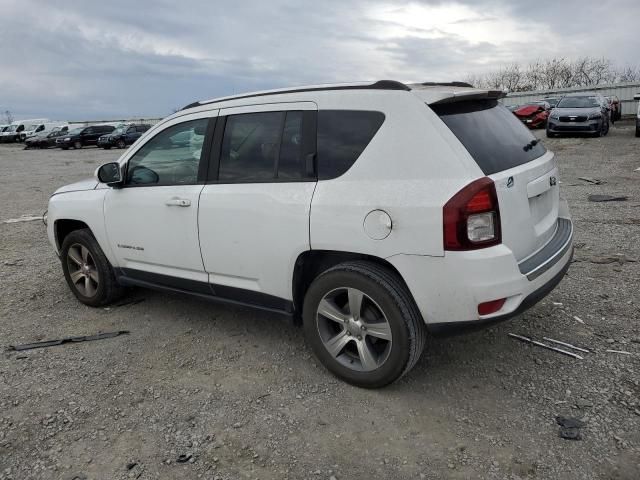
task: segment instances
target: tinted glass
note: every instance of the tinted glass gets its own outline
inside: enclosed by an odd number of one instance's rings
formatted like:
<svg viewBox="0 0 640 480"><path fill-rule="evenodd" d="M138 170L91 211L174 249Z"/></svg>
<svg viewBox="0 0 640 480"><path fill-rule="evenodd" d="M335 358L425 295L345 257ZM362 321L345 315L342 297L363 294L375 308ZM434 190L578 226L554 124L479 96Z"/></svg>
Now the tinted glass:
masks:
<svg viewBox="0 0 640 480"><path fill-rule="evenodd" d="M200 119L174 125L160 132L143 146L128 162L126 183L130 185L149 184L164 185L193 184L197 182L198 168L207 125L209 119Z"/></svg>
<svg viewBox="0 0 640 480"><path fill-rule="evenodd" d="M571 97L565 97L561 99L557 105L558 108L591 108L600 106L598 98L593 96L573 96Z"/></svg>
<svg viewBox="0 0 640 480"><path fill-rule="evenodd" d="M276 160L286 112L265 112L227 116L220 159L219 176L219 181L240 182L263 181L275 178L276 172Z"/></svg>
<svg viewBox="0 0 640 480"><path fill-rule="evenodd" d="M302 133L303 111L292 111L287 112L282 136L278 166L278 179L300 179L305 176L304 165L302 157Z"/></svg>
<svg viewBox="0 0 640 480"><path fill-rule="evenodd" d="M346 172L355 162L374 136L384 121L384 113L372 111L322 110L318 112L317 156L318 178L323 179L335 178Z"/></svg>
<svg viewBox="0 0 640 480"><path fill-rule="evenodd" d="M526 148L535 137L510 111L493 100L457 102L430 106L449 128L465 147L485 174L488 175L515 167L533 160L544 154L546 150L542 144L538 142L530 148Z"/></svg>

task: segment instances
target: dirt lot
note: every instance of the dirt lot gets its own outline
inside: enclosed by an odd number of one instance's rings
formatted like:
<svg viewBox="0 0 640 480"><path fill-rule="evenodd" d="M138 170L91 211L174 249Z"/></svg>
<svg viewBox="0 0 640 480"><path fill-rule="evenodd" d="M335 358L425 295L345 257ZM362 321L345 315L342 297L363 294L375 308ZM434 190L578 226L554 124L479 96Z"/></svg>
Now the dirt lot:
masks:
<svg viewBox="0 0 640 480"><path fill-rule="evenodd" d="M0 479L114 479L139 478L268 479L272 478L347 479L387 478L428 479L640 479L640 294L640 201L640 140L633 137L632 124L617 124L606 138L543 139L559 160L563 191L570 204L576 228L576 260L564 281L549 297L522 316L488 330L448 339L430 339L421 361L409 375L386 389L371 391L354 388L335 379L317 363L305 345L301 329L275 315L142 290L133 291L129 297L143 302L93 310L78 303L67 287L41 221L0 224L0 337L2 346L114 330L130 330L132 334L114 339L0 355ZM42 214L54 188L90 176L98 164L118 158L120 150L23 151L21 146L0 144L0 222L26 214ZM581 361L512 340L507 332L553 337L592 349ZM586 423L580 442L560 438L556 415L579 417ZM627 202L591 203L586 196L597 193L628 195ZM599 178L607 183L594 186L577 177ZM606 352L620 349L631 355ZM181 454L190 460L176 463Z"/></svg>

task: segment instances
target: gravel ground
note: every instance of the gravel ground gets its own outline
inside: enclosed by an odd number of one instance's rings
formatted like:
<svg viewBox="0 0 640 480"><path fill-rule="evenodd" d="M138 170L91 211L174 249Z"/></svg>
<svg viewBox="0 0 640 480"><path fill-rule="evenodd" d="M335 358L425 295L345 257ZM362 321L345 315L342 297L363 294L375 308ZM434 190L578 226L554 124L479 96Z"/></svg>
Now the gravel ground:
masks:
<svg viewBox="0 0 640 480"><path fill-rule="evenodd" d="M620 122L603 138L543 139L558 156L564 195L568 198L576 227L576 260L562 284L541 303L514 320L477 333L443 339L430 339L421 361L410 374L388 388L372 391L355 388L336 380L318 364L303 341L302 331L280 316L144 290L133 290L128 298L143 302L102 309L87 308L75 300L65 283L41 221L0 224L0 321L2 346L114 330L130 330L132 334L107 340L0 354L0 479L117 479L136 478L271 479L355 479L359 478L436 479L640 479L640 262L640 170L640 140L633 137L632 124ZM59 186L90 176L98 164L118 158L119 150L23 151L19 145L0 145L0 221L44 211L50 193ZM580 361L508 338L508 331L563 340L592 349ZM562 439L555 418L559 414L583 419L580 442ZM586 196L595 193L628 195L627 202L591 203ZM599 178L607 183L594 186L577 177ZM607 349L628 351L632 354L608 353Z"/></svg>

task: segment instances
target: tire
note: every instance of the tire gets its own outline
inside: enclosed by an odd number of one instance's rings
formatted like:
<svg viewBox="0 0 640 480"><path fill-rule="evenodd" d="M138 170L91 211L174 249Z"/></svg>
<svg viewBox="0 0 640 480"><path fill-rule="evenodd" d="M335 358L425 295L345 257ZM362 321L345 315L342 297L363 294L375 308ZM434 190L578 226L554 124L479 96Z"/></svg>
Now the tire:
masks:
<svg viewBox="0 0 640 480"><path fill-rule="evenodd" d="M122 149L124 149L126 146L126 144L124 140L121 139L116 142L116 144L117 148Z"/></svg>
<svg viewBox="0 0 640 480"><path fill-rule="evenodd" d="M62 245L60 257L65 278L70 289L81 303L94 307L104 306L111 303L123 295L123 288L117 284L113 269L105 255L89 229L80 229L72 232L67 235Z"/></svg>
<svg viewBox="0 0 640 480"><path fill-rule="evenodd" d="M549 138L554 138L556 135L554 133L550 132L548 128L546 130L546 137Z"/></svg>
<svg viewBox="0 0 640 480"><path fill-rule="evenodd" d="M111 146L107 145L106 145L102 147L104 148L103 149L107 150L111 149Z"/></svg>
<svg viewBox="0 0 640 480"><path fill-rule="evenodd" d="M69 146L62 146L61 149L66 150L70 149L69 148Z"/></svg>
<svg viewBox="0 0 640 480"><path fill-rule="evenodd" d="M79 141L75 141L73 144L73 148L76 149L81 149L82 147L82 143Z"/></svg>
<svg viewBox="0 0 640 480"><path fill-rule="evenodd" d="M394 272L370 262L358 261L340 264L320 274L312 283L306 293L303 308L303 323L306 340L322 364L336 376L353 385L366 388L379 388L394 382L410 370L419 359L426 341L426 327L414 301L401 280ZM361 298L358 320L354 321L348 307L352 292ZM318 308L325 304L326 311L339 312L338 316L327 316L318 314ZM328 351L332 341L338 345L333 354ZM363 349L370 353L363 356ZM386 335L390 340L382 339Z"/></svg>
<svg viewBox="0 0 640 480"><path fill-rule="evenodd" d="M635 133L635 137L640 137L640 128L636 128Z"/></svg>

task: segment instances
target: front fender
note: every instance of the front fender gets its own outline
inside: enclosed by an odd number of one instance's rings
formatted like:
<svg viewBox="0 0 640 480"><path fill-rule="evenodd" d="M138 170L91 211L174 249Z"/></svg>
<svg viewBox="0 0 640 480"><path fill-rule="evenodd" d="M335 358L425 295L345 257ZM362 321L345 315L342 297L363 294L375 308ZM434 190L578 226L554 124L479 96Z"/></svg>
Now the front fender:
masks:
<svg viewBox="0 0 640 480"><path fill-rule="evenodd" d="M104 199L108 189L93 189L95 190L74 191L56 194L51 197L49 201L47 218L48 218L47 232L49 240L57 254L60 254L60 247L56 240L56 223L61 220L73 220L85 223L89 228L111 264L116 266L116 258L108 242L105 228L104 215Z"/></svg>

